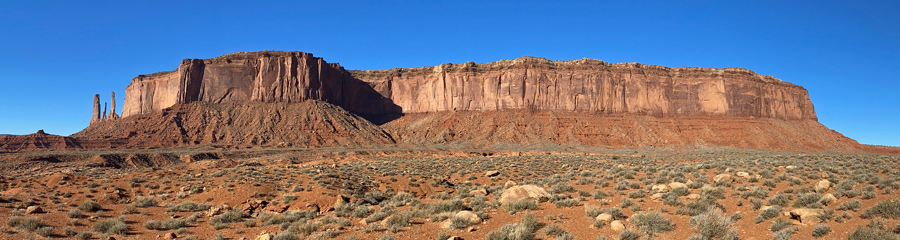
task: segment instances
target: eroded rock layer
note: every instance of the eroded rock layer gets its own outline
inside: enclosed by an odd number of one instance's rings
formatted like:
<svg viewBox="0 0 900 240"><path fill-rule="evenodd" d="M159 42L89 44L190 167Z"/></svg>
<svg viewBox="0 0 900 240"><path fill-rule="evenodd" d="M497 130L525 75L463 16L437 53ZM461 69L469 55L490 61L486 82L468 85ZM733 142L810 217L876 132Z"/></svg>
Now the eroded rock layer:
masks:
<svg viewBox="0 0 900 240"><path fill-rule="evenodd" d="M394 143L392 137L378 126L341 108L325 102L309 100L298 103L257 103L253 102L213 104L202 102L175 105L161 111L124 118L113 121L104 121L90 126L71 136L83 142L99 142L106 140L110 147L140 148L153 147L163 147L210 144L226 147L243 147L256 146L279 147L366 146L390 144Z"/></svg>
<svg viewBox="0 0 900 240"><path fill-rule="evenodd" d="M185 59L176 71L137 76L127 88L123 116L152 112L180 103L199 101L214 103L243 102L298 102L310 99L326 101L362 115L451 111L536 110L569 111L609 113L630 113L658 116L746 116L785 119L817 119L805 88L767 76L760 75L745 69L673 68L632 63L608 63L590 59L558 61L527 57L484 64L469 63L405 69L346 71L337 64L330 64L307 53L297 52L256 52L230 54L211 59Z"/></svg>
<svg viewBox="0 0 900 240"><path fill-rule="evenodd" d="M485 111L518 109L610 113L630 113L658 116L747 116L786 119L817 119L806 89L802 87L744 69L734 68L717 69L692 67L671 68L633 63L609 63L591 59L564 61L551 61L539 58L524 57L517 59L486 63L443 64L438 66L403 69L352 71L353 76L370 83L383 95L401 107L404 113L413 113L447 111Z"/></svg>
<svg viewBox="0 0 900 240"><path fill-rule="evenodd" d="M265 52L235 53L211 59L185 59L175 71L136 76L126 90L126 94L122 113L123 117L159 111L179 103L201 102L216 103L251 102L302 102L306 100L323 100L359 114L377 114L391 111L399 113L399 109L381 96L365 83L354 78L337 64L330 64L308 53L296 52Z"/></svg>

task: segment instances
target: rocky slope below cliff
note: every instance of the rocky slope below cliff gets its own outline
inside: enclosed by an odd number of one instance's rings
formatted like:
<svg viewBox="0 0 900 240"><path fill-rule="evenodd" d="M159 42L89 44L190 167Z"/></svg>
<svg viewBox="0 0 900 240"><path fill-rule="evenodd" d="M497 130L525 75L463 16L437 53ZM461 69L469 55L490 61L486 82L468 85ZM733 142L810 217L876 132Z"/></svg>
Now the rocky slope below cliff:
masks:
<svg viewBox="0 0 900 240"><path fill-rule="evenodd" d="M308 147L369 146L395 143L392 137L376 125L341 108L324 102L308 100L300 103L231 103L215 104L200 102L185 104L177 104L158 112L142 114L111 121L99 122L71 136L81 141L90 142L101 142L106 139L109 147L137 148L183 146L187 145L210 144L226 147Z"/></svg>

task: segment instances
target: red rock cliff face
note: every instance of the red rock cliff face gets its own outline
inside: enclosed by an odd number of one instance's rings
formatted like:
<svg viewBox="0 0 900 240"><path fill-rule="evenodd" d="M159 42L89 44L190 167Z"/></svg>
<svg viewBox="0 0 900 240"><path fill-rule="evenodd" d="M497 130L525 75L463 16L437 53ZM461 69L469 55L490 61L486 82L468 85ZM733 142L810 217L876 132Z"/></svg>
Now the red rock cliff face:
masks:
<svg viewBox="0 0 900 240"><path fill-rule="evenodd" d="M123 108L123 117L157 111L181 103L200 101L214 103L249 102L301 102L305 100L323 100L363 115L391 111L400 112L398 108L373 90L369 85L354 78L338 64L330 64L308 53L296 52L257 52L253 53L236 53L225 55L212 59L185 59L175 71L136 76L126 90L126 95Z"/></svg>
<svg viewBox="0 0 900 240"><path fill-rule="evenodd" d="M437 112L444 111L543 110L606 113L625 113L658 116L746 116L785 119L817 119L805 88L767 76L760 75L745 69L673 68L632 63L608 63L590 59L558 61L527 57L484 64L468 63L406 69L347 71L337 64L330 64L308 53L296 52L232 53L212 59L185 59L175 71L137 76L127 88L123 116L152 112L181 103L198 101L221 103L249 101L258 102L299 102L309 99L326 101L361 115L374 114Z"/></svg>
<svg viewBox="0 0 900 240"><path fill-rule="evenodd" d="M470 63L403 69L352 71L354 76L373 85L375 89L401 107L404 113L414 113L444 111L483 111L515 109L576 111L610 113L632 113L659 116L747 116L786 119L817 119L806 89L802 87L744 69L734 68L716 69L691 67L673 68L633 63L607 63L597 60L588 59L565 61L551 61L539 58L524 57L484 64Z"/></svg>

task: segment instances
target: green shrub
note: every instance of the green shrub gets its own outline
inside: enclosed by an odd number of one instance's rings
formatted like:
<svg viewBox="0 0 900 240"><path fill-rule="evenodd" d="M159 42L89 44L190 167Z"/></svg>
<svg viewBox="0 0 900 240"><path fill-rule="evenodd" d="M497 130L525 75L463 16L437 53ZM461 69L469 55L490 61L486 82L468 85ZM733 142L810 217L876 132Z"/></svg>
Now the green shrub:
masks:
<svg viewBox="0 0 900 240"><path fill-rule="evenodd" d="M137 197L134 202L135 202L135 206L140 208L151 207L157 206L158 202L156 201L154 197L150 196L148 197Z"/></svg>
<svg viewBox="0 0 900 240"><path fill-rule="evenodd" d="M33 232L40 228L44 226L44 225L38 218L34 217L20 217L14 216L7 221L7 225L14 228L18 229L22 231Z"/></svg>
<svg viewBox="0 0 900 240"><path fill-rule="evenodd" d="M243 216L243 212L239 210L230 210L216 216L212 218L209 222L211 225L222 224L226 224L240 221Z"/></svg>
<svg viewBox="0 0 900 240"><path fill-rule="evenodd" d="M766 220L771 219L778 216L780 213L782 209L780 206L774 206L772 207L764 210L759 213L755 220L756 223L760 223Z"/></svg>
<svg viewBox="0 0 900 240"><path fill-rule="evenodd" d="M783 219L779 219L777 220L772 222L770 226L770 231L775 232L776 232L789 227L793 224L789 221Z"/></svg>
<svg viewBox="0 0 900 240"><path fill-rule="evenodd" d="M886 230L867 226L859 226L848 238L848 240L896 240L900 239L897 235Z"/></svg>
<svg viewBox="0 0 900 240"><path fill-rule="evenodd" d="M127 224L123 221L119 219L107 219L97 223L92 227L95 232L107 234L116 234L123 235L127 232L128 228Z"/></svg>
<svg viewBox="0 0 900 240"><path fill-rule="evenodd" d="M537 209L538 204L536 200L526 199L521 200L509 202L505 204L505 208L510 214L514 214L525 210L532 210Z"/></svg>
<svg viewBox="0 0 900 240"><path fill-rule="evenodd" d="M812 207L814 208L813 204L816 204L822 198L822 194L818 193L806 193L808 194L803 194L798 197L798 199L794 202L793 207L797 208L798 207Z"/></svg>
<svg viewBox="0 0 900 240"><path fill-rule="evenodd" d="M813 230L812 235L813 237L818 238L823 236L831 232L831 228L827 225L823 224L818 224Z"/></svg>
<svg viewBox="0 0 900 240"><path fill-rule="evenodd" d="M697 230L697 234L690 239L737 239L737 232L732 225L734 222L733 217L727 215L719 208L712 207L703 213L692 217L689 222L691 227Z"/></svg>
<svg viewBox="0 0 900 240"><path fill-rule="evenodd" d="M890 200L880 202L873 206L866 209L861 215L862 218L870 218L874 216L878 216L893 219L900 218L900 201Z"/></svg>
<svg viewBox="0 0 900 240"><path fill-rule="evenodd" d="M529 213L517 224L506 224L499 229L488 233L487 238L490 240L529 240L534 239L534 233L541 225L539 221L533 215Z"/></svg>
<svg viewBox="0 0 900 240"><path fill-rule="evenodd" d="M793 234L794 233L794 229L790 228L786 228L776 232L773 237L773 240L789 240Z"/></svg>
<svg viewBox="0 0 900 240"><path fill-rule="evenodd" d="M78 209L82 210L80 211L91 212L96 212L103 209L99 203L90 200L88 201L83 203L78 206Z"/></svg>
<svg viewBox="0 0 900 240"><path fill-rule="evenodd" d="M172 204L166 206L166 210L168 211L179 212L193 212L202 211L210 209L213 206L208 204L204 204L188 201L177 204L172 205Z"/></svg>
<svg viewBox="0 0 900 240"><path fill-rule="evenodd" d="M670 220L666 218L659 212L648 212L650 213L636 214L630 219L635 226L636 226L645 234L652 237L654 233L667 232L673 230L674 226Z"/></svg>

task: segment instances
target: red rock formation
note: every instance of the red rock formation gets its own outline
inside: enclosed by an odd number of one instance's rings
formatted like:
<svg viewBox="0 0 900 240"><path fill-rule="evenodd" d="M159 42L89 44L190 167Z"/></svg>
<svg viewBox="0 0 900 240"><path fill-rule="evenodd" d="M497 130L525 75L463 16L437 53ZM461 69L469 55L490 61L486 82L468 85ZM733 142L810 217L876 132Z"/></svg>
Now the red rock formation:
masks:
<svg viewBox="0 0 900 240"><path fill-rule="evenodd" d="M92 117L90 121L90 124L93 124L101 120L99 100L99 94L95 94L94 99L92 115Z"/></svg>
<svg viewBox="0 0 900 240"><path fill-rule="evenodd" d="M305 52L258 52L229 54L212 59L185 59L176 71L137 76L127 88L123 116L152 112L180 103L199 101L218 103L247 101L266 102L299 102L307 99L322 100L341 106L359 114L412 113L447 111L542 110L611 113L631 113L656 116L745 116L784 119L817 119L805 88L767 76L760 75L745 69L673 68L632 63L608 63L590 59L558 61L527 57L484 64L468 63L406 69L346 71L337 64L329 64ZM371 92L371 88L377 90L380 96Z"/></svg>
<svg viewBox="0 0 900 240"><path fill-rule="evenodd" d="M142 75L133 79L131 84L127 87L122 116L126 117L138 114L154 112L177 104L198 101L214 103L250 102L301 102L307 100L321 100L338 105L358 114L378 114L388 111L399 112L398 108L373 90L369 85L354 78L338 64L330 64L308 53L296 52L265 52L236 53L224 55L213 59L184 59L176 71Z"/></svg>
<svg viewBox="0 0 900 240"><path fill-rule="evenodd" d="M58 135L46 134L43 130L39 130L38 132L26 135L6 135L0 136L0 152L10 152L33 151L59 150L76 149L80 149L81 147L75 139Z"/></svg>
<svg viewBox="0 0 900 240"><path fill-rule="evenodd" d="M550 61L542 58L524 57L517 59L481 64L474 63L452 64L406 69L352 71L353 76L370 83L382 94L401 107L404 113L413 113L447 111L485 111L518 109L610 113L631 113L656 116L746 116L785 119L817 119L807 92L804 88L767 76L760 75L746 69L734 68L717 69L692 67L671 68L633 63L606 63L598 60L588 59L565 61Z"/></svg>
<svg viewBox="0 0 900 240"><path fill-rule="evenodd" d="M116 111L116 106L115 93L113 90L111 93L111 109L109 114L109 118L114 119L120 118Z"/></svg>

